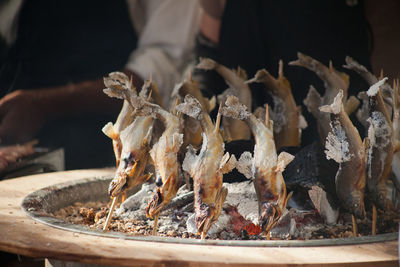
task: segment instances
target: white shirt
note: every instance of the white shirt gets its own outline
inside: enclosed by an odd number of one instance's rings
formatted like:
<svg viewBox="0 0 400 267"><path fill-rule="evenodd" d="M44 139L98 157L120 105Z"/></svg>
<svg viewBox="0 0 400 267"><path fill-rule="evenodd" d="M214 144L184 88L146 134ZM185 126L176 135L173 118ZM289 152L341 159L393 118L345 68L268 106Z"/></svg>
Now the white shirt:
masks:
<svg viewBox="0 0 400 267"><path fill-rule="evenodd" d="M136 73L144 80L149 78L150 74L158 85L165 105L170 102L170 95L175 84L182 79L181 75L186 65L193 50L195 37L198 31L200 14L200 7L197 0L128 0L129 10L135 29L138 34L138 40L137 49L131 53L126 68Z"/></svg>

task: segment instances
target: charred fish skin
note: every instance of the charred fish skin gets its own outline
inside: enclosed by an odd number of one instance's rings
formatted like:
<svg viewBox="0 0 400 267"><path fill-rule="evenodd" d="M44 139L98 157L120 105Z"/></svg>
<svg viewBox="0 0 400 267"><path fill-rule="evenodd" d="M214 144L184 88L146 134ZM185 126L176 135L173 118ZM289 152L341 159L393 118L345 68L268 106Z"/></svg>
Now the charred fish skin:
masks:
<svg viewBox="0 0 400 267"><path fill-rule="evenodd" d="M203 132L203 142L199 155L193 147L189 146L182 166L184 171L188 172L194 181L194 193L195 221L199 232L203 239L214 222L217 221L222 209L223 204L227 194L227 189L222 186L222 180L223 174L232 170L235 166L236 160L233 154L230 158L229 153L224 154L224 144L222 136L219 130L220 116L219 114L215 125L213 124L209 115L203 108L198 100L191 95L187 95L184 102L176 107L178 111L194 118L200 122Z"/></svg>
<svg viewBox="0 0 400 267"><path fill-rule="evenodd" d="M274 103L274 112L273 116L274 126L274 133L275 143L277 148L293 146L297 147L300 146L301 140L301 130L307 126L301 123L305 121L301 114L301 110L296 105L291 89L289 81L283 76L283 63L281 59L279 62L279 72L278 78L275 79L269 72L264 69L260 70L256 73L254 78L249 80L248 82L254 82L263 83L267 92L273 97Z"/></svg>
<svg viewBox="0 0 400 267"><path fill-rule="evenodd" d="M284 152L277 156L273 135L272 122L268 122L268 126L258 119L251 113L248 112L246 107L239 102L237 98L233 96L229 96L222 111L223 115L238 119L245 120L248 124L255 138L254 156L249 152L244 152L240 158L237 167L239 171L244 174L247 178L254 179L254 185L258 199L259 209L259 220L263 231L266 235L275 225L283 213L290 195L287 195L286 188L282 173L287 165L292 161L294 157L288 153Z"/></svg>
<svg viewBox="0 0 400 267"><path fill-rule="evenodd" d="M359 133L352 123L344 109L342 101L343 96L343 92L341 89L331 105L326 105L319 108L323 112L330 113L331 119L331 127L332 131L328 134L326 141L326 148L325 152L328 159L333 159L339 164L339 168L336 174L335 180L336 188L336 192L341 205L344 209L361 219L365 217L364 197L364 193L366 185L366 165L367 157L366 148L368 144L367 138L362 143Z"/></svg>
<svg viewBox="0 0 400 267"><path fill-rule="evenodd" d="M251 109L252 99L251 90L246 82L247 76L244 71L239 68L238 72L236 73L233 71L209 58L201 58L197 68L207 70L211 70L213 69L221 75L229 86L229 88L222 93L218 98L221 103L225 102L227 95L234 95L239 98L240 101L247 106L250 111ZM250 131L245 123L241 121L228 118L223 118L222 125L223 123L225 139L230 141L237 140L246 140L250 139Z"/></svg>
<svg viewBox="0 0 400 267"><path fill-rule="evenodd" d="M382 96L380 87L386 82L387 78L384 78L371 86L367 93L369 97L370 109L370 116L368 120L370 125L368 131L368 136L370 143L368 150L367 173L367 182L368 196L376 206L384 210L386 207L385 198L386 200L386 181L391 171L394 152L394 135L393 126L388 112Z"/></svg>

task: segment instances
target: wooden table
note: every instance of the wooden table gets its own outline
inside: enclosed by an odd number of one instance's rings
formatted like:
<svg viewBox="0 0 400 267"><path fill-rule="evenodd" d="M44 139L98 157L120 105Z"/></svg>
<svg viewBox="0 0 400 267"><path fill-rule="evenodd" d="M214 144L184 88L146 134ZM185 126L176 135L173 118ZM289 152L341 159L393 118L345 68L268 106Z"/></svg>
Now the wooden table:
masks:
<svg viewBox="0 0 400 267"><path fill-rule="evenodd" d="M144 266L218 266L228 264L234 266L249 266L274 265L285 266L299 264L305 266L319 264L327 264L332 266L353 264L359 266L398 266L398 242L394 241L382 243L340 246L279 248L247 247L234 247L202 245L173 244L119 239L80 234L47 226L33 220L26 215L20 208L21 201L28 194L41 188L55 184L90 177L108 175L112 173L113 169L97 169L95 170L80 170L28 176L9 180L0 181L0 250L17 254L28 256L106 265L127 266L137 265Z"/></svg>

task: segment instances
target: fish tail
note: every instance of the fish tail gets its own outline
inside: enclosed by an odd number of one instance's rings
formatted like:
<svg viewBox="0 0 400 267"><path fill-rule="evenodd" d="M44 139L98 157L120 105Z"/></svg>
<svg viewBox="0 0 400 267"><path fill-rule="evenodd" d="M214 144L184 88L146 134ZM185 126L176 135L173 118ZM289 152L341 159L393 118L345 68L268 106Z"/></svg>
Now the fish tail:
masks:
<svg viewBox="0 0 400 267"><path fill-rule="evenodd" d="M342 108L342 106L343 90L340 90L336 97L334 99L333 103L330 105L325 105L320 107L319 109L323 112L335 114L339 114Z"/></svg>
<svg viewBox="0 0 400 267"><path fill-rule="evenodd" d="M251 113L247 111L247 108L244 104L240 103L237 97L230 95L229 95L226 100L225 105L222 109L221 111L222 115L228 117L240 120L244 120L248 118L251 114Z"/></svg>

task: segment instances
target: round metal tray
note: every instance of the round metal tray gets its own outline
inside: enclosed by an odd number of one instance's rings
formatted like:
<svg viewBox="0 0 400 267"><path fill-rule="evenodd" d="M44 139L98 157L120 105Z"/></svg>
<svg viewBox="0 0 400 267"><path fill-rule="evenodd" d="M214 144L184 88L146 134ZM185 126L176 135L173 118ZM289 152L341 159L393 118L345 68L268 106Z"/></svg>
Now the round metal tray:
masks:
<svg viewBox="0 0 400 267"><path fill-rule="evenodd" d="M59 209L72 205L77 202L85 203L91 201L104 201L108 200L107 190L111 177L106 176L104 177L96 177L83 179L71 182L63 183L43 188L28 195L24 198L21 205L24 212L37 221L60 229L97 236L142 241L147 241L168 243L189 244L206 245L229 246L268 247L306 247L344 245L359 244L394 241L399 237L398 233L381 234L372 236L330 239L306 240L238 240L204 240L154 236L142 236L132 235L111 231L103 231L86 226L66 222L60 219L50 216L49 214Z"/></svg>

